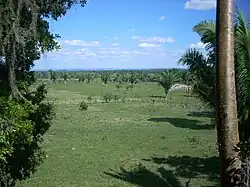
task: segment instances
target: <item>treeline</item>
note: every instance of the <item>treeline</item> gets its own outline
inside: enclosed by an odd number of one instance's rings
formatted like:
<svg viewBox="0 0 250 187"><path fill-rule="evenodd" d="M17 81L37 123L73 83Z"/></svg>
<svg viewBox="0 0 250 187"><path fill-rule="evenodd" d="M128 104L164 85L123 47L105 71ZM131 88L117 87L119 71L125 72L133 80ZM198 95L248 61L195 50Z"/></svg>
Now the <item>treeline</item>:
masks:
<svg viewBox="0 0 250 187"><path fill-rule="evenodd" d="M119 70L85 71L55 71L51 70L45 71L36 71L35 76L37 80L42 79L49 79L52 83L59 82L65 82L71 80L76 80L82 83L101 82L105 84L112 83L110 82L117 83L126 83L135 84L139 82L159 82L164 72L170 71L173 74L178 77L180 83L189 84L191 80L191 74L185 69L175 68L170 69L160 69L138 70Z"/></svg>

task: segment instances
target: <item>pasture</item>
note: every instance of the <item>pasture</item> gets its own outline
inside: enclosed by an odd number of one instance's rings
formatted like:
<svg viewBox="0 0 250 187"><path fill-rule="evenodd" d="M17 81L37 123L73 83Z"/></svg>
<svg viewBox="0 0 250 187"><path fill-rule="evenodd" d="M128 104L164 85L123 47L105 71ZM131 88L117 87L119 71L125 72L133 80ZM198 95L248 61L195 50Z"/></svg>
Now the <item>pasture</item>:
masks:
<svg viewBox="0 0 250 187"><path fill-rule="evenodd" d="M126 90L124 83L121 88L117 88L113 82L106 85L94 82L89 84L70 81L66 83L49 84L49 91L48 98L55 101L56 109L56 116L42 146L46 149L47 158L30 179L23 182L18 186L29 187L124 187L140 186L145 187L164 187L168 186L181 187L191 178L190 186L216 186L219 169L216 140L216 132L210 124L207 108L194 97L190 97L185 93L180 91L170 92L167 99L164 95L164 91L155 83L139 83L131 90ZM109 92L119 96L106 103L103 96ZM84 111L79 110L79 103L84 100L88 105L88 110Z"/></svg>

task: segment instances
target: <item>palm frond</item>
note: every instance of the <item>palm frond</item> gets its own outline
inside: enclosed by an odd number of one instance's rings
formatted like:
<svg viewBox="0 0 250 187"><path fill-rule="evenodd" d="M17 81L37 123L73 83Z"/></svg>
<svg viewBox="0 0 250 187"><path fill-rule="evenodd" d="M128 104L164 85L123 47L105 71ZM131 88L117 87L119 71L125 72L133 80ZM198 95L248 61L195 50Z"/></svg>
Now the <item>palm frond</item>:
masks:
<svg viewBox="0 0 250 187"><path fill-rule="evenodd" d="M173 71L169 70L165 71L160 74L160 77L158 81L158 84L163 87L166 95L166 97L170 89L173 85L174 84L179 81L179 77L177 73Z"/></svg>
<svg viewBox="0 0 250 187"><path fill-rule="evenodd" d="M248 140L250 136L249 128L250 128L249 124L250 115L249 117L250 109L250 27L249 23L245 20L243 13L239 10L237 8L237 14L236 18L237 20L235 30L235 63L236 79L237 85L236 83L237 95L237 105L240 129L241 133L241 139Z"/></svg>
<svg viewBox="0 0 250 187"><path fill-rule="evenodd" d="M188 49L180 59L178 63L183 65L187 65L188 67L189 72L194 76L194 83L193 87L194 87L193 91L198 98L203 102L207 104L211 107L215 107L215 100L214 96L215 90L215 61L214 63L215 58L212 57L213 53L209 53L209 58L206 58L199 50L193 49Z"/></svg>
<svg viewBox="0 0 250 187"><path fill-rule="evenodd" d="M208 104L215 110L215 64L216 66L215 51L216 38L215 27L216 29L215 21L203 21L198 24L194 26L193 30L199 34L203 43L206 44L206 48L208 52L207 58L199 51L195 49L190 49L185 52L178 62L180 64L187 65L189 71L193 76L195 80L194 82L193 89L199 99L205 103ZM242 141L246 141L250 139L250 71L250 24L246 21L244 16L242 12L237 8L235 19L235 69L236 81L237 103L238 116L239 120L239 124L240 136Z"/></svg>
<svg viewBox="0 0 250 187"><path fill-rule="evenodd" d="M212 21L202 21L193 27L193 31L198 33L201 38L201 40L205 45L206 43L206 48L207 50L214 49L214 48L216 44L216 24L214 20L210 20Z"/></svg>

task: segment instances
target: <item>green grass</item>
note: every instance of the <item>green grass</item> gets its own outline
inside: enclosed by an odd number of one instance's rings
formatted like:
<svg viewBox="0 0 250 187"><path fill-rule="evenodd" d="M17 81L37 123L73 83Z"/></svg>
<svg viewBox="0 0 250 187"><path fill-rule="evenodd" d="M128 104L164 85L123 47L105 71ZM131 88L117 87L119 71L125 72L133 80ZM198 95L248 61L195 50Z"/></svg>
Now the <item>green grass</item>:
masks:
<svg viewBox="0 0 250 187"><path fill-rule="evenodd" d="M125 91L125 87L117 90L114 84L103 85L96 83L86 84L69 83L49 85L49 98L56 100L57 115L50 130L46 135L43 145L47 153L47 158L34 175L19 186L30 187L81 187L125 187L132 186L153 187L174 186L172 187L185 186L186 181L191 178L191 186L212 186L216 184L219 168L217 156L216 137L215 130L209 125L210 119L205 116L200 116L201 112L207 109L193 97L185 97L185 93L171 93L168 99L164 98L164 91L155 84L139 84L131 91ZM125 98L125 102L102 103L101 96L107 92L115 92ZM90 103L87 111L79 111L79 104L81 100L86 100L87 96L101 99Z"/></svg>

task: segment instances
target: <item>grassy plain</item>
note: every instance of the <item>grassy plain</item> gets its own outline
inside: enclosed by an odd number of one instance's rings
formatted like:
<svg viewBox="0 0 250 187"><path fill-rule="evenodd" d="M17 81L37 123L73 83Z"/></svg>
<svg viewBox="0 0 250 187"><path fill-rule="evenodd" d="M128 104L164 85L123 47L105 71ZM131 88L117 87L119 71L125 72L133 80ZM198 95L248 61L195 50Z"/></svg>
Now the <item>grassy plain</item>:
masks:
<svg viewBox="0 0 250 187"><path fill-rule="evenodd" d="M119 89L113 84L104 85L99 83L84 83L71 82L64 84L49 84L49 99L55 100L57 115L50 130L46 135L43 145L47 153L47 158L30 179L24 182L19 186L28 187L125 187L139 186L144 187L181 187L192 177L190 186L215 186L219 169L216 142L216 133L210 124L210 119L206 114L207 108L193 97L189 97L183 92L171 92L168 98L164 98L164 91L155 83L140 83L131 90L126 91L125 86ZM104 104L102 96L108 92L116 93L121 97L116 101ZM85 100L89 106L88 111L79 111L79 102Z"/></svg>

